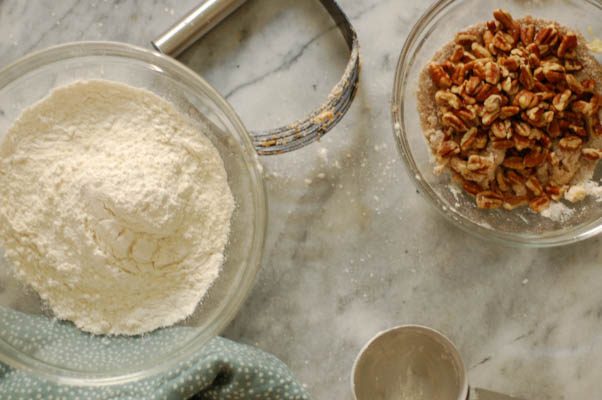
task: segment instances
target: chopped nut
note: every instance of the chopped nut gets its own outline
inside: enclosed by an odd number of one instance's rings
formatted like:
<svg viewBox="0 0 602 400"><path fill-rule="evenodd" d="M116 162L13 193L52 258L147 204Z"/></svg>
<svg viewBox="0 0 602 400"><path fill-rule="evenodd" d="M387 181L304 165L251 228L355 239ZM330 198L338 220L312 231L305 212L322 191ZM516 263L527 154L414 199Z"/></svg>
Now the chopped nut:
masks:
<svg viewBox="0 0 602 400"><path fill-rule="evenodd" d="M563 92L556 95L553 100L553 105L556 110L560 111L564 111L568 105L572 92L568 89Z"/></svg>
<svg viewBox="0 0 602 400"><path fill-rule="evenodd" d="M478 121L477 114L475 111L468 108L463 108L454 113L456 114L455 115L463 120L466 124L471 126L474 125Z"/></svg>
<svg viewBox="0 0 602 400"><path fill-rule="evenodd" d="M492 56L490 52L483 46L477 42L473 42L471 45L471 49L474 55L478 57L479 58L489 58Z"/></svg>
<svg viewBox="0 0 602 400"><path fill-rule="evenodd" d="M477 194L476 198L477 206L483 209L491 209L500 208L503 203L503 198L500 194L490 191L484 191Z"/></svg>
<svg viewBox="0 0 602 400"><path fill-rule="evenodd" d="M546 126L550 124L554 119L555 114L554 111L550 110L545 112L544 111L542 118L543 122Z"/></svg>
<svg viewBox="0 0 602 400"><path fill-rule="evenodd" d="M523 110L532 108L537 106L539 102L539 98L532 92L527 90L521 90L516 96L514 100L514 104L519 106Z"/></svg>
<svg viewBox="0 0 602 400"><path fill-rule="evenodd" d="M565 78L569 89L573 92L578 95L580 95L584 93L585 89L575 76L570 74L566 74Z"/></svg>
<svg viewBox="0 0 602 400"><path fill-rule="evenodd" d="M450 127L454 129L455 131L460 132L464 132L468 130L468 128L464 122L458 117L452 113L448 112L444 114L442 118L442 122L443 126Z"/></svg>
<svg viewBox="0 0 602 400"><path fill-rule="evenodd" d="M528 110L527 110L526 114L528 121L529 122L533 125L537 127L540 127L544 125L543 117L544 111L541 107L537 106L539 107L534 107Z"/></svg>
<svg viewBox="0 0 602 400"><path fill-rule="evenodd" d="M504 192L508 192L510 189L504 175L504 172L502 168L498 168L497 167L495 176L496 178L496 182L500 190Z"/></svg>
<svg viewBox="0 0 602 400"><path fill-rule="evenodd" d="M473 95L478 92L477 91L482 82L480 78L476 76L471 76L466 82L465 90L468 95Z"/></svg>
<svg viewBox="0 0 602 400"><path fill-rule="evenodd" d="M506 119L515 115L519 113L520 112L520 108L516 106L505 106L501 108L501 117L505 119Z"/></svg>
<svg viewBox="0 0 602 400"><path fill-rule="evenodd" d="M582 148L582 153L583 157L587 159L592 161L596 161L602 158L602 150L597 149L593 148L584 148L583 150Z"/></svg>
<svg viewBox="0 0 602 400"><path fill-rule="evenodd" d="M519 88L517 80L513 80L511 77L507 77L505 81L503 82L502 86L502 90L505 92L509 95L514 95L518 92Z"/></svg>
<svg viewBox="0 0 602 400"><path fill-rule="evenodd" d="M534 86L534 79L528 66L524 65L521 65L520 70L519 81L523 86L529 90L532 90Z"/></svg>
<svg viewBox="0 0 602 400"><path fill-rule="evenodd" d="M513 49L514 40L512 36L506 33L500 31L495 34L493 41L493 46L496 48L501 50L505 52L509 52Z"/></svg>
<svg viewBox="0 0 602 400"><path fill-rule="evenodd" d="M496 53L494 46L493 48L493 43L494 33L496 33L489 30L485 30L482 36L484 46L491 54L495 55Z"/></svg>
<svg viewBox="0 0 602 400"><path fill-rule="evenodd" d="M470 46L473 42L478 42L478 38L474 35L465 33L461 33L456 36L456 43L457 43L462 46Z"/></svg>
<svg viewBox="0 0 602 400"><path fill-rule="evenodd" d="M455 85L460 85L464 82L465 78L465 68L464 64L460 63L455 67L454 71L451 76L452 83L457 84Z"/></svg>
<svg viewBox="0 0 602 400"><path fill-rule="evenodd" d="M519 70L520 66L520 58L516 56L513 55L511 56L503 59L501 63L501 64L505 67L511 72L515 72Z"/></svg>
<svg viewBox="0 0 602 400"><path fill-rule="evenodd" d="M528 56L528 62L530 67L532 68L536 68L540 67L541 63L539 57L535 54L533 53Z"/></svg>
<svg viewBox="0 0 602 400"><path fill-rule="evenodd" d="M461 101L457 96L452 93L447 91L439 90L435 95L435 100L437 104L441 105L445 105L457 110L461 108Z"/></svg>
<svg viewBox="0 0 602 400"><path fill-rule="evenodd" d="M510 211L528 204L528 200L527 196L513 196L509 195L504 197L503 205L504 209L508 210Z"/></svg>
<svg viewBox="0 0 602 400"><path fill-rule="evenodd" d="M542 45L549 45L553 43L558 39L558 33L556 29L553 25L548 25L550 26L545 27L539 31L536 35L534 39L535 43Z"/></svg>
<svg viewBox="0 0 602 400"><path fill-rule="evenodd" d="M491 132L493 136L499 139L511 139L512 135L511 121L499 121L494 123L491 127Z"/></svg>
<svg viewBox="0 0 602 400"><path fill-rule="evenodd" d="M483 83L476 94L475 99L478 101L483 102L492 95L495 94L499 93L499 88L498 90L496 86L491 85L487 83Z"/></svg>
<svg viewBox="0 0 602 400"><path fill-rule="evenodd" d="M551 148L552 144L552 140L546 135L542 133L542 134L538 139L543 148L547 149Z"/></svg>
<svg viewBox="0 0 602 400"><path fill-rule="evenodd" d="M525 186L536 196L540 196L544 191L544 190L541 184L538 179L534 176L530 176L525 182Z"/></svg>
<svg viewBox="0 0 602 400"><path fill-rule="evenodd" d="M445 141L443 141L440 145L437 152L439 156L443 158L447 158L451 157L460 153L460 147L456 142L449 140Z"/></svg>
<svg viewBox="0 0 602 400"><path fill-rule="evenodd" d="M549 207L550 203L550 200L547 195L542 195L533 199L529 202L529 206L532 210L536 212L540 212L544 210Z"/></svg>
<svg viewBox="0 0 602 400"><path fill-rule="evenodd" d="M545 193L553 200L557 201L561 200L563 195L564 195L565 189L564 187L560 187L552 185L548 185L545 189Z"/></svg>
<svg viewBox="0 0 602 400"><path fill-rule="evenodd" d="M519 29L520 31L520 26L514 21L511 15L507 11L500 9L496 9L493 13L494 18L498 21L509 31L513 31Z"/></svg>
<svg viewBox="0 0 602 400"><path fill-rule="evenodd" d="M484 109L487 111L491 112L495 112L500 111L502 102L502 98L501 96L496 94L497 95L492 95L487 98L484 103Z"/></svg>
<svg viewBox="0 0 602 400"><path fill-rule="evenodd" d="M566 72L574 72L579 71L583 69L583 65L577 60L573 60L567 59L564 64Z"/></svg>
<svg viewBox="0 0 602 400"><path fill-rule="evenodd" d="M535 27L532 25L525 25L521 27L521 35L520 33L521 42L526 46L532 43L534 39L535 35Z"/></svg>
<svg viewBox="0 0 602 400"><path fill-rule="evenodd" d="M547 129L547 133L551 136L549 137L555 138L559 136L561 132L560 130L560 126L558 122L558 120L554 120L548 125Z"/></svg>
<svg viewBox="0 0 602 400"><path fill-rule="evenodd" d="M524 169L523 159L521 157L515 156L511 156L513 157L509 157L505 158L502 164L504 167L515 170L520 170Z"/></svg>
<svg viewBox="0 0 602 400"><path fill-rule="evenodd" d="M500 69L496 63L494 62L488 62L485 66L485 78L486 82L491 83L489 84L495 85L500 81L501 77Z"/></svg>
<svg viewBox="0 0 602 400"><path fill-rule="evenodd" d="M559 147L565 150L575 150L579 148L582 144L583 142L581 138L576 136L567 136L559 140Z"/></svg>
<svg viewBox="0 0 602 400"><path fill-rule="evenodd" d="M477 155L472 155L468 158L467 165L468 170L475 172L483 172L489 169L493 166L493 160L489 157L485 157Z"/></svg>
<svg viewBox="0 0 602 400"><path fill-rule="evenodd" d="M463 46L459 45L456 45L454 49L454 51L451 57L450 56L450 61L453 63L457 63L461 61L464 55L464 50Z"/></svg>
<svg viewBox="0 0 602 400"><path fill-rule="evenodd" d="M518 135L526 137L530 137L531 133L531 129L530 125L524 122L515 122L513 125L514 130Z"/></svg>
<svg viewBox="0 0 602 400"><path fill-rule="evenodd" d="M501 140L497 139L491 142L494 149L503 150L511 149L511 148L515 147L515 142L512 140L506 140L508 139Z"/></svg>
<svg viewBox="0 0 602 400"><path fill-rule="evenodd" d="M594 93L596 84L596 81L591 79L588 79L581 82L582 85L585 93Z"/></svg>
<svg viewBox="0 0 602 400"><path fill-rule="evenodd" d="M547 81L554 83L565 81L565 70L563 66L559 64L551 62L542 63L543 73Z"/></svg>
<svg viewBox="0 0 602 400"><path fill-rule="evenodd" d="M536 95L540 102L544 102L550 100L551 100L555 97L556 93L554 92L543 91L541 92L536 93ZM547 104L543 105L546 106L547 106Z"/></svg>
<svg viewBox="0 0 602 400"><path fill-rule="evenodd" d="M475 195L475 196L483 190L479 185L471 181L465 180L463 180L462 185L464 190L470 194Z"/></svg>
<svg viewBox="0 0 602 400"><path fill-rule="evenodd" d="M583 100L576 101L572 103L572 111L580 113L586 116L591 116L598 112L599 109L598 98L597 96L593 97L591 102L581 101Z"/></svg>
<svg viewBox="0 0 602 400"><path fill-rule="evenodd" d="M513 138L513 143L515 148L519 151L521 151L529 148L532 147L532 143L530 139L526 137L519 135L514 135Z"/></svg>
<svg viewBox="0 0 602 400"><path fill-rule="evenodd" d="M546 160L547 156L547 151L530 151L524 158L524 165L529 168L536 167L540 165Z"/></svg>
<svg viewBox="0 0 602 400"><path fill-rule="evenodd" d="M478 131L477 128L473 127L464 134L461 140L460 145L462 151L465 151L471 148L475 142L477 135Z"/></svg>
<svg viewBox="0 0 602 400"><path fill-rule="evenodd" d="M487 145L488 141L488 136L483 134L478 134L474 144L473 147L476 149L480 150L484 149Z"/></svg>
<svg viewBox="0 0 602 400"><path fill-rule="evenodd" d="M557 53L558 57L564 58L567 52L577 47L578 43L576 34L570 32L563 36L561 42L558 48Z"/></svg>
<svg viewBox="0 0 602 400"><path fill-rule="evenodd" d="M568 127L568 129L578 136L585 137L587 136L587 132L585 128L582 126L574 124L570 124Z"/></svg>
<svg viewBox="0 0 602 400"><path fill-rule="evenodd" d="M498 21L492 20L488 21L487 21L486 25L489 32L494 34L495 33L501 29L501 25Z"/></svg>
<svg viewBox="0 0 602 400"><path fill-rule="evenodd" d="M449 88L452 84L450 76L445 71L442 66L432 63L429 67L429 71L432 79L436 86L442 88Z"/></svg>

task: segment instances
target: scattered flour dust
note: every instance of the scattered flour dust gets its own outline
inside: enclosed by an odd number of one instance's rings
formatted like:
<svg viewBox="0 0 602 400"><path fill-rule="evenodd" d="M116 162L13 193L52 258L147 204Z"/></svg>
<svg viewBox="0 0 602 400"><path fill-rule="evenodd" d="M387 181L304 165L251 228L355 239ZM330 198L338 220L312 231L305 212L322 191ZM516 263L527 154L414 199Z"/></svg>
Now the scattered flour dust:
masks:
<svg viewBox="0 0 602 400"><path fill-rule="evenodd" d="M46 98L23 112L0 145L0 242L18 277L35 289L59 318L72 321L82 330L97 334L139 334L176 323L190 315L218 275L224 258L234 204L222 159L210 141L168 102L147 91L108 81L95 80L78 82L56 89Z"/></svg>
<svg viewBox="0 0 602 400"><path fill-rule="evenodd" d="M602 188L598 183L591 180L588 180L578 184L571 186L564 195L564 199L572 203L577 203L589 196L593 197L598 202L602 202ZM556 202L552 202L549 208L541 212L541 215L554 221L561 222L567 221L575 212L575 210L561 202L557 201Z"/></svg>

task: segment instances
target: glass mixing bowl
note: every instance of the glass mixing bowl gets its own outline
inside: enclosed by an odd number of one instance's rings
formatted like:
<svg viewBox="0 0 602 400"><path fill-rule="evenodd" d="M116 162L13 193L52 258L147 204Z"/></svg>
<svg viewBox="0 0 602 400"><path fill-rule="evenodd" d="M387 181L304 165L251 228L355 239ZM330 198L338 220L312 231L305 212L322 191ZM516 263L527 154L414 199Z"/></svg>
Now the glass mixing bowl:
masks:
<svg viewBox="0 0 602 400"><path fill-rule="evenodd" d="M586 0L515 0L511 1L487 0L440 0L430 7L411 30L400 56L395 76L392 110L394 132L401 156L412 179L424 197L443 215L464 230L477 236L491 239L508 244L536 247L556 246L576 242L592 236L602 231L602 206L591 198L577 204L569 205L574 211L571 217L563 222L555 222L532 212L527 208L517 209L511 212L500 210L482 210L477 208L473 198L453 186L448 173L437 176L433 173L434 161L423 134L417 109L416 95L420 73L431 59L436 51L454 38L456 33L471 25L492 19L493 10L501 7L508 10L516 19L527 15L556 21L575 30L581 31L588 38L602 38L602 2ZM602 178L602 168L598 167L594 175L594 181ZM597 60L602 61L598 53Z"/></svg>
<svg viewBox="0 0 602 400"><path fill-rule="evenodd" d="M8 264L0 251L0 361L12 366L25 369L56 382L81 385L102 385L131 382L172 369L222 331L233 318L253 286L263 247L266 225L266 197L258 160L247 131L229 104L203 79L180 63L166 56L125 44L102 42L85 42L58 46L27 56L0 71L0 140L24 108L48 95L52 89L82 79L107 79L146 89L168 100L207 133L223 159L237 207L232 219L230 240L226 250L226 260L220 275L192 316L175 327L161 329L146 335L131 337L96 336L79 332L71 323L56 320L34 292L13 279L8 272Z"/></svg>

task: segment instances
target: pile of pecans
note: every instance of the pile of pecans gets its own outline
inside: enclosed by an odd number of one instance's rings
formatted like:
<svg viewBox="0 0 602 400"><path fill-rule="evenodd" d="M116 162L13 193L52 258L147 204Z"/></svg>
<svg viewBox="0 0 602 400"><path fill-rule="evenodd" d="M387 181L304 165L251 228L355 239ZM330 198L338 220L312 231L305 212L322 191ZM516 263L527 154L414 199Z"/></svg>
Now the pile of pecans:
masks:
<svg viewBox="0 0 602 400"><path fill-rule="evenodd" d="M488 22L482 33L458 33L451 55L443 63L430 63L428 71L437 91L435 95L439 122L444 136L435 149L439 163L450 167L456 179L468 193L475 195L478 207L490 209L504 207L507 211L526 204L538 213L548 207L551 200L560 200L579 168L602 158L602 150L587 147L592 138L601 137L600 111L601 96L596 92L596 81L592 79L579 80L576 75L585 68L577 56L578 36L571 32L561 32L556 25L543 26L530 20L515 21L509 13L498 9L493 12L494 20Z"/></svg>

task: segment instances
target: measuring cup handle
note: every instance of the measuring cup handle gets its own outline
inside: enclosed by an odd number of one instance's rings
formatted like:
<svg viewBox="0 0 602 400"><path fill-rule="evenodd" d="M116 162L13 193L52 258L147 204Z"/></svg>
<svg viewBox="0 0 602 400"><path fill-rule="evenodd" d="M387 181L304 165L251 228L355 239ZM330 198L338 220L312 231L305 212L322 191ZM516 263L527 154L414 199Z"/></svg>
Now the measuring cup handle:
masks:
<svg viewBox="0 0 602 400"><path fill-rule="evenodd" d="M325 102L303 119L284 126L266 131L251 132L254 145L258 154L263 155L281 154L295 150L307 145L320 138L334 127L343 117L349 108L356 94L359 78L360 65L359 44L356 32L349 20L335 0L320 0L321 3L335 21L345 40L350 51L350 58L341 79L331 91ZM245 0L207 0L151 43L157 50L174 57L178 55L242 4Z"/></svg>
<svg viewBox="0 0 602 400"><path fill-rule="evenodd" d="M470 388L469 393L469 400L521 400L521 399L500 393L478 388Z"/></svg>

